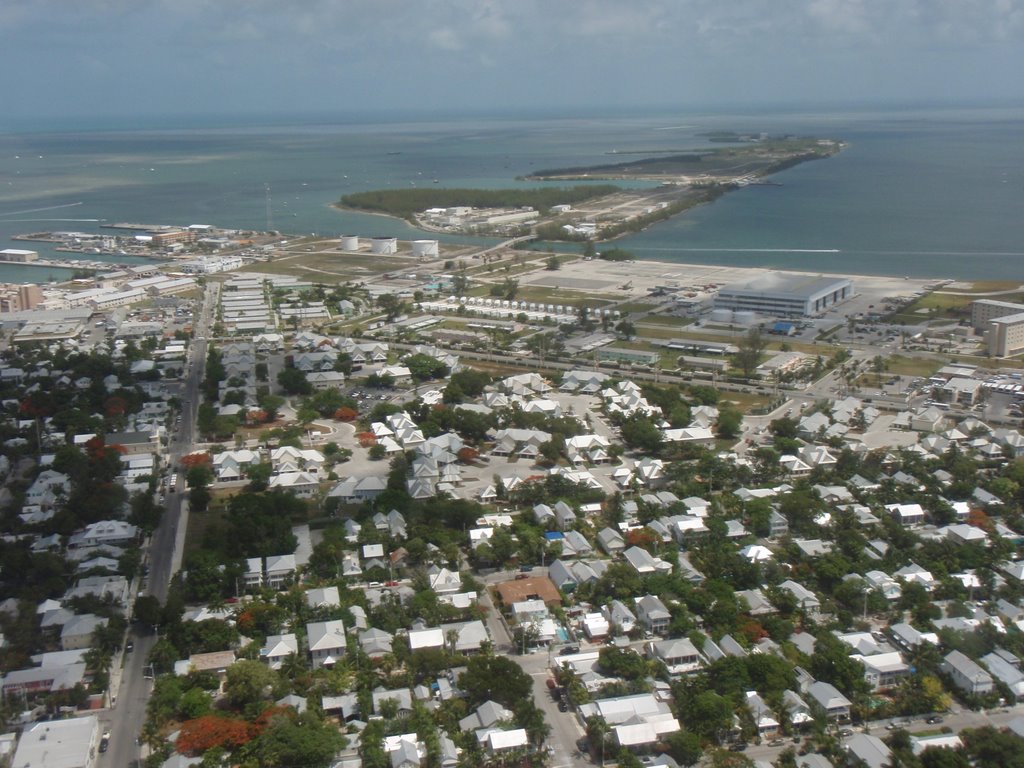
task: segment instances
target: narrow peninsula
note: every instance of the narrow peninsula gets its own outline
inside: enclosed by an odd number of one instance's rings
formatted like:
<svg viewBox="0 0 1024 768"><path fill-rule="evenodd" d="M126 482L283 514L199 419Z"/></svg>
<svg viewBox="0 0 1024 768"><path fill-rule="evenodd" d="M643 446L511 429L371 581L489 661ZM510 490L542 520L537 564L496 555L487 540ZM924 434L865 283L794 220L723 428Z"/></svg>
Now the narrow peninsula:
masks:
<svg viewBox="0 0 1024 768"><path fill-rule="evenodd" d="M336 207L396 216L426 230L445 233L534 238L553 241L606 241L638 231L704 203L710 202L729 191L756 184L781 186L767 177L804 162L830 157L846 147L842 141L809 137L769 137L723 132L708 136L708 141L727 145L689 150L613 150L608 154L636 156L625 162L541 170L517 180L536 183L575 181L585 183L570 187L542 187L494 190L474 189L422 188L366 191L343 196ZM613 182L626 182L630 188L617 187ZM650 186L635 186L646 181Z"/></svg>

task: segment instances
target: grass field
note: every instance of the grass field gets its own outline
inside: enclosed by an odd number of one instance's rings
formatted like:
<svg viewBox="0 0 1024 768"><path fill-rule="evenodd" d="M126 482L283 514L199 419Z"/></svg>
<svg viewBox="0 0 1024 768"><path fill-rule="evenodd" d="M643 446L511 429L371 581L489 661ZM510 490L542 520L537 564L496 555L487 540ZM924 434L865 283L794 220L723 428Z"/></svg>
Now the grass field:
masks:
<svg viewBox="0 0 1024 768"><path fill-rule="evenodd" d="M971 293L943 293L935 292L922 297L891 317L889 321L907 324L918 324L933 320L961 320L969 317L970 312L969 305L979 297ZM991 297L1001 301L1020 302L1024 299L1024 293L1014 293ZM1000 285L1006 287L1007 283L978 283L977 285Z"/></svg>
<svg viewBox="0 0 1024 768"><path fill-rule="evenodd" d="M921 377L929 377L942 366L942 362L936 359L911 357L900 355L893 355L887 359L888 366L886 370L888 374Z"/></svg>
<svg viewBox="0 0 1024 768"><path fill-rule="evenodd" d="M970 281L970 288L950 287L943 289L943 291L958 292L971 294L986 293L1014 290L1019 288L1021 284L1015 281L1010 281L979 280L975 281Z"/></svg>
<svg viewBox="0 0 1024 768"><path fill-rule="evenodd" d="M256 271L274 274L290 275L323 283L334 277L338 282L344 282L351 278L354 270L366 275L371 274L378 274L410 268L416 264L415 260L395 256L357 255L326 253L304 253L276 258L272 261L257 263L247 267L245 271Z"/></svg>
<svg viewBox="0 0 1024 768"><path fill-rule="evenodd" d="M603 307L612 303L617 297L604 294L593 294L578 292L560 288L549 288L534 286L519 286L515 297L517 301L538 302L556 305L585 306L593 308Z"/></svg>
<svg viewBox="0 0 1024 768"><path fill-rule="evenodd" d="M657 305L640 302L628 302L621 304L618 308L623 314L628 313L648 312L656 308ZM657 322L657 318L662 316L650 316L644 318L643 322ZM678 318L680 321L684 318Z"/></svg>

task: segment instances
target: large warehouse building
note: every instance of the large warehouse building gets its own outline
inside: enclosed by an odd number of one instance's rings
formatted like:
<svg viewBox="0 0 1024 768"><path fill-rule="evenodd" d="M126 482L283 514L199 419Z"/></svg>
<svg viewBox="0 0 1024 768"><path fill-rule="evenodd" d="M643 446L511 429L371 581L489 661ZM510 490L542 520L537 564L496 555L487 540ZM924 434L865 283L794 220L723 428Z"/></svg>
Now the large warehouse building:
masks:
<svg viewBox="0 0 1024 768"><path fill-rule="evenodd" d="M736 311L748 311L771 316L814 316L841 302L851 298L854 294L852 281L846 278L806 275L790 273L774 272L755 277L750 280L725 286L719 292L714 301L715 309L730 309Z"/></svg>

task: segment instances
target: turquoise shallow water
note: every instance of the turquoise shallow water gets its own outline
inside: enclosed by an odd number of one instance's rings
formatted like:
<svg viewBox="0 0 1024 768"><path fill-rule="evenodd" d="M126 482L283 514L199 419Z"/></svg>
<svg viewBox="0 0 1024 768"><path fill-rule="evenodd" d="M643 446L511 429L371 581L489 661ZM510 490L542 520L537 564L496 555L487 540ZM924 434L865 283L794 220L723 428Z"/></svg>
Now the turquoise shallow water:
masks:
<svg viewBox="0 0 1024 768"><path fill-rule="evenodd" d="M607 163L610 151L683 150L706 145L702 132L719 129L826 136L847 141L850 147L836 158L802 165L775 176L782 186L752 186L618 243L643 258L858 273L992 279L1024 278L1024 109L841 114L671 115L516 119L505 118L383 123L330 123L290 126L6 133L0 136L0 247L34 247L9 241L11 234L44 229L98 230L102 220L176 224L208 223L241 228L267 228L267 190L270 186L270 225L283 231L297 233L417 236L418 232L401 221L334 210L329 204L348 191L417 185L500 187L522 184L514 178L541 168ZM0 281L42 280L37 269L0 264Z"/></svg>

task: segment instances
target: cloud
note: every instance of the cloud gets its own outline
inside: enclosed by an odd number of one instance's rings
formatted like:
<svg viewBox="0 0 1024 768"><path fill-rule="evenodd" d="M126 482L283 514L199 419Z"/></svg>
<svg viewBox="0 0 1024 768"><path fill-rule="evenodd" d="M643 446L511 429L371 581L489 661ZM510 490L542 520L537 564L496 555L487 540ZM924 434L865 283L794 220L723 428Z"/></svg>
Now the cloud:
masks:
<svg viewBox="0 0 1024 768"><path fill-rule="evenodd" d="M272 83L286 98L321 106L328 91L345 102L486 106L512 94L524 104L562 104L566 98L614 105L663 100L669 104L704 98L735 102L833 95L842 82L842 96L863 101L880 92L926 98L928 93L972 98L967 72L997 92L1020 96L1013 75L1024 68L1024 0L88 0L4 0L0 2L1 68L18 74L7 100L25 109L92 101L101 109L120 71L135 93L189 93L189 104L216 110L222 98L260 92L258 82Z"/></svg>
<svg viewBox="0 0 1024 768"><path fill-rule="evenodd" d="M432 30L429 34L431 44L440 49L448 51L457 51L463 48L462 41L458 33L453 29L449 27L443 27Z"/></svg>

